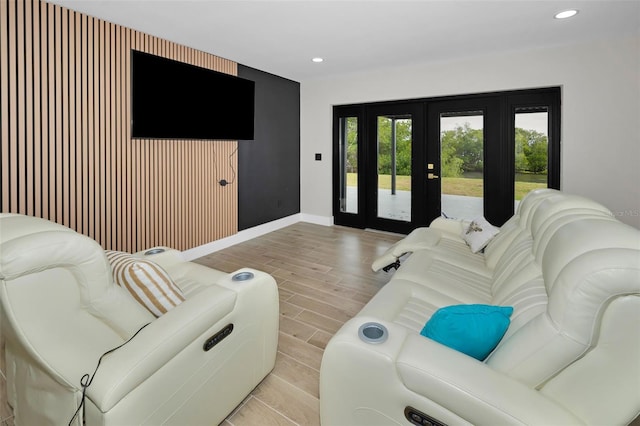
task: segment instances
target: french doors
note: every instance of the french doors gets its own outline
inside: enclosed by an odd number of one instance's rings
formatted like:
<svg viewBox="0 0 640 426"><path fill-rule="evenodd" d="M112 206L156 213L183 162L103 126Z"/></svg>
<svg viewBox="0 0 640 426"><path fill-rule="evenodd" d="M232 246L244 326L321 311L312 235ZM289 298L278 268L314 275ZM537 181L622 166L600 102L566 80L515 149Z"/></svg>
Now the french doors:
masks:
<svg viewBox="0 0 640 426"><path fill-rule="evenodd" d="M469 220L483 215L494 225L500 226L512 215L520 199L527 192L538 187L560 188L560 88L550 88L488 94L334 107L334 223L342 225L406 233L420 226L425 226L440 215Z"/></svg>
<svg viewBox="0 0 640 426"><path fill-rule="evenodd" d="M334 118L334 175L334 197L337 201L334 205L334 217L336 224L365 228L370 228L402 233L408 233L413 229L426 223L424 208L425 182L421 175L423 169L425 116L423 104L418 102L404 102L396 104L391 104L349 107L337 109Z"/></svg>

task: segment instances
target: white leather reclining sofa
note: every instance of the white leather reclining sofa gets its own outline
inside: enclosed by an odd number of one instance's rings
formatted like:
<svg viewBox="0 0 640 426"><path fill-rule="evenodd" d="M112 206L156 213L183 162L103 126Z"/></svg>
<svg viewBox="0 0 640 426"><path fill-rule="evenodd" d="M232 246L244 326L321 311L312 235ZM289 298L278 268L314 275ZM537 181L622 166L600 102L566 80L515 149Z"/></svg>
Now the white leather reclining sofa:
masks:
<svg viewBox="0 0 640 426"><path fill-rule="evenodd" d="M161 425L214 425L220 423L273 368L277 349L278 329L278 293L275 279L263 272L247 269L228 274L194 263L182 261L177 251L168 248L132 255L132 273L146 271L140 261L151 260L166 272L182 291L185 300L158 317L142 306L122 287L115 284L110 264L103 250L96 242L65 227L42 219L14 214L0 214L0 307L6 358L7 397L15 416L15 425ZM82 380L88 384L84 405L71 421L83 398ZM121 345L118 349L101 358L102 354Z"/></svg>
<svg viewBox="0 0 640 426"><path fill-rule="evenodd" d="M504 224L482 253L473 254L461 236L467 224L457 220L437 219L430 227L415 230L374 263L374 270L401 258L402 264L375 297L329 341L323 356L320 380L321 421L323 425L572 425L576 424L607 425L629 424L640 412L640 231L617 220L606 208L588 199L548 189L531 192L520 204L516 215ZM440 307L474 304L514 307L506 333L486 359L479 360L419 334L425 324Z"/></svg>

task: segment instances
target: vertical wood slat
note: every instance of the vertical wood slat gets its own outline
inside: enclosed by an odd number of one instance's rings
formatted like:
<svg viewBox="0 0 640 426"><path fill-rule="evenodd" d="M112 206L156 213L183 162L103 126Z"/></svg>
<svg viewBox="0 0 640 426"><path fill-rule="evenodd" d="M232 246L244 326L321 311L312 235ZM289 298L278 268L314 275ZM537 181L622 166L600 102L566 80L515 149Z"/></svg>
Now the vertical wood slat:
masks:
<svg viewBox="0 0 640 426"><path fill-rule="evenodd" d="M40 3L40 51L37 53L40 58L40 71L41 107L40 111L41 133L40 143L41 149L41 168L42 170L40 178L41 186L41 197L40 199L43 218L50 218L49 187L49 118L49 94L48 57L46 53L48 50L48 42L49 6L45 3ZM8 143L12 143L11 139Z"/></svg>
<svg viewBox="0 0 640 426"><path fill-rule="evenodd" d="M34 216L41 216L43 213L42 182L42 130L42 120L38 119L41 113L41 54L41 39L38 35L41 22L41 9L37 3L32 3L32 9L33 17L32 21L33 59L33 128L34 136L34 181Z"/></svg>
<svg viewBox="0 0 640 426"><path fill-rule="evenodd" d="M25 50L24 35L25 31L24 24L24 4L20 1L17 5L17 25L16 50L18 61L16 72L17 92L18 97L17 108L17 127L18 139L22 142L17 148L17 160L21 165L26 159L26 140L25 105L26 101L25 97L26 93L25 70L25 60L20 60ZM20 210L26 210L26 202L25 191L21 190L17 195ZM13 175L17 182L22 182L24 178L24 168L15 167L16 173Z"/></svg>
<svg viewBox="0 0 640 426"><path fill-rule="evenodd" d="M81 74L80 78L81 84L81 89L80 93L81 101L81 136L80 140L82 164L82 185L81 200L78 200L81 205L82 225L81 229L83 234L88 234L89 230L89 182L88 178L89 174L89 153L88 149L89 129L88 123L89 119L88 63L88 16L81 16L80 31L82 35L81 42Z"/></svg>
<svg viewBox="0 0 640 426"><path fill-rule="evenodd" d="M76 13L70 12L68 17L69 21L69 36L68 65L69 73L68 92L69 106L68 117L69 135L68 139L69 155L68 159L69 163L69 219L71 227L77 228L78 224L77 217L77 203L73 196L77 191L78 175L76 167L77 163L76 157L77 153L77 145L76 128L77 116L75 87L77 83L76 74L77 67L75 62L76 58L76 47L77 43L76 32Z"/></svg>
<svg viewBox="0 0 640 426"><path fill-rule="evenodd" d="M8 69L9 85L9 113L7 117L8 121L7 125L10 130L10 138L18 139L18 124L17 119L18 101L17 96L18 88L15 62L11 62ZM9 19L8 50L9 58L17 61L18 56L17 47L17 31L16 26L18 23L16 7L15 3L10 2L8 11ZM9 196L11 205L17 205L18 199L18 193L10 190L17 185L17 169L14 165L18 162L17 153L17 146L11 146L8 150L8 156L10 164L8 168L8 175L7 180L10 186Z"/></svg>
<svg viewBox="0 0 640 426"><path fill-rule="evenodd" d="M56 152L55 148L56 144L55 106L56 94L55 90L56 86L55 63L55 7L49 3L47 9L47 41L48 47L46 51L47 61L47 67L48 91L46 95L48 116L46 117L49 130L48 133L47 147L49 168L50 175L46 175L48 190L48 219L56 221L56 210L58 199L55 183L56 179Z"/></svg>
<svg viewBox="0 0 640 426"><path fill-rule="evenodd" d="M61 128L61 136L59 145L61 153L61 160L59 161L61 178L59 184L62 203L61 207L62 223L67 226L71 226L70 221L69 207L70 203L70 184L69 179L71 164L69 160L70 156L70 145L69 130L70 102L68 94L68 90L70 74L68 65L69 61L69 42L68 35L69 29L68 14L68 10L64 9L61 14L60 31L61 45L58 63L61 75L65 77L59 79L61 83L61 92L57 99L60 99L59 106L60 112L58 128Z"/></svg>
<svg viewBox="0 0 640 426"><path fill-rule="evenodd" d="M25 51L25 102L26 150L25 184L26 210L27 214L33 215L34 211L34 174L26 172L33 169L34 142L33 135L33 73L32 62L33 53L32 38L33 34L31 22L32 18L31 3L27 2L25 5L24 35Z"/></svg>
<svg viewBox="0 0 640 426"><path fill-rule="evenodd" d="M37 0L0 0L0 101L2 145L0 163L0 207L3 212L15 212L43 217L66 225L97 240L106 248L136 252L151 245L166 245L184 250L234 234L237 230L237 185L219 186L216 182L223 178L230 181L237 165L234 155L237 141L133 140L130 134L131 48L233 75L237 75L237 64L227 60Z"/></svg>
<svg viewBox="0 0 640 426"><path fill-rule="evenodd" d="M0 115L2 118L0 129L0 136L3 142L9 139L9 95L8 60L9 56L8 45L9 26L8 23L8 6L4 0L0 4L0 58L7 58L7 60L0 61ZM0 197L0 210L5 211L10 205L9 192L9 144L2 143L0 146L0 190L2 194Z"/></svg>

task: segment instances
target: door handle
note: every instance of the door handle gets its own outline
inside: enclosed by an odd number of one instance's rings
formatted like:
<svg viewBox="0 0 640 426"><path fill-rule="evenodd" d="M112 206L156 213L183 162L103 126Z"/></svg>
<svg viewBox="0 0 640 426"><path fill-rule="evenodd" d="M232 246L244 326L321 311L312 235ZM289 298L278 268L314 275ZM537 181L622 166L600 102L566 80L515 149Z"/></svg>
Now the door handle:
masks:
<svg viewBox="0 0 640 426"><path fill-rule="evenodd" d="M440 176L433 174L435 173L428 173L427 175L427 179L431 180L436 179L440 178L438 177Z"/></svg>

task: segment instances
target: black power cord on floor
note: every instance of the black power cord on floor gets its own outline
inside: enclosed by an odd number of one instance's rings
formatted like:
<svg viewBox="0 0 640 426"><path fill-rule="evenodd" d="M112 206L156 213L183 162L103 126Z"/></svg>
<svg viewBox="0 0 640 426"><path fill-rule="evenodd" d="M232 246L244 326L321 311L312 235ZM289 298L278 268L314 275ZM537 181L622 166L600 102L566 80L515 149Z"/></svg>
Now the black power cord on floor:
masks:
<svg viewBox="0 0 640 426"><path fill-rule="evenodd" d="M109 350L101 355L96 366L92 375L86 374L83 375L80 381L80 383L83 389L82 392L82 399L80 404L78 408L72 417L69 422L69 426L70 426L80 411L82 409L83 409L86 396L86 390L91 384L100 365L103 358L107 355L122 347L128 343L143 329L151 323L147 323L139 329L126 341L120 345L114 348ZM83 412L83 419L84 417L84 410Z"/></svg>

